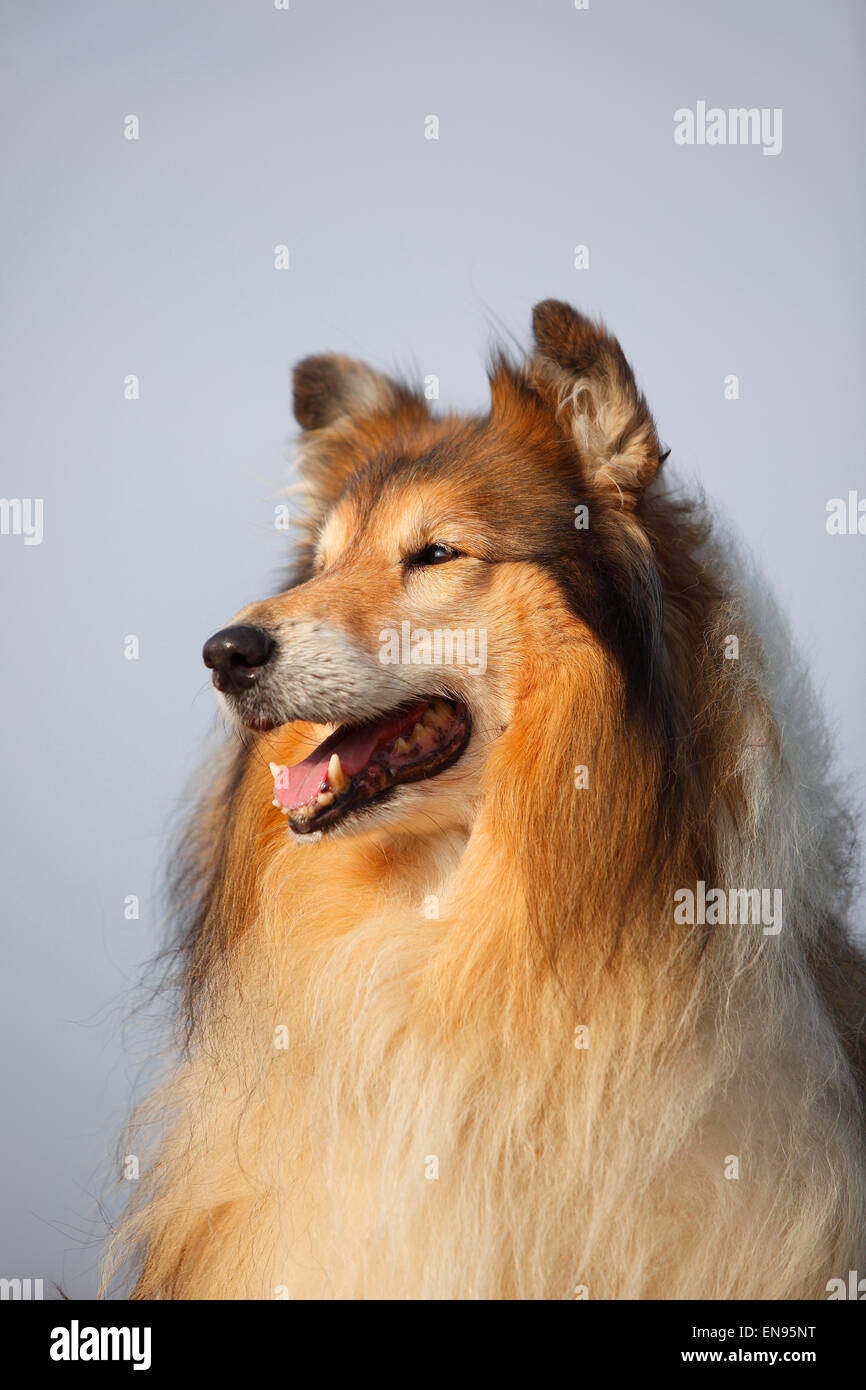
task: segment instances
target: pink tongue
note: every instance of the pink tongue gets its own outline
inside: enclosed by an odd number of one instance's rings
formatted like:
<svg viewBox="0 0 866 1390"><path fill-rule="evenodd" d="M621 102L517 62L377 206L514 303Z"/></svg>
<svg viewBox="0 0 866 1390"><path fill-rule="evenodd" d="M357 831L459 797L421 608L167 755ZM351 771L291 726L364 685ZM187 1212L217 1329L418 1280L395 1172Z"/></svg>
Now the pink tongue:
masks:
<svg viewBox="0 0 866 1390"><path fill-rule="evenodd" d="M389 741L403 728L413 722L428 702L424 701L386 722L353 730L342 736L332 735L302 762L292 767L283 767L275 780L274 797L282 807L292 809L308 803L324 786L330 758L335 751L339 754L343 769L351 777L367 765L378 745Z"/></svg>

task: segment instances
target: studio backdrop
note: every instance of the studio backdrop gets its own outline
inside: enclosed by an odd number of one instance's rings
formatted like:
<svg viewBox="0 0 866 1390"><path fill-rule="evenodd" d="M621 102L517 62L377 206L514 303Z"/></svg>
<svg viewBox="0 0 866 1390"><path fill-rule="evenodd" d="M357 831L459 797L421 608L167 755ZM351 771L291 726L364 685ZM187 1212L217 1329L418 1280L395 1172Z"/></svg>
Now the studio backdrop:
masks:
<svg viewBox="0 0 866 1390"><path fill-rule="evenodd" d="M840 773L861 796L866 776L864 725L864 313L862 263L865 9L853 0L818 6L808 0L584 0L448 0L412 5L392 0L203 0L124 6L93 0L87 6L3 4L3 449L0 560L3 575L2 1026L3 1122L0 1137L0 1275L56 1280L70 1295L93 1295L124 1118L148 1068L146 967L166 941L161 887L175 823L216 711L200 650L206 637L275 585L290 553L282 490L292 474L291 364L315 350L336 350L413 377L434 409L487 410L486 353L494 342L527 344L532 304L553 296L606 319L634 364L679 477L702 486L743 535L784 605L836 733Z"/></svg>

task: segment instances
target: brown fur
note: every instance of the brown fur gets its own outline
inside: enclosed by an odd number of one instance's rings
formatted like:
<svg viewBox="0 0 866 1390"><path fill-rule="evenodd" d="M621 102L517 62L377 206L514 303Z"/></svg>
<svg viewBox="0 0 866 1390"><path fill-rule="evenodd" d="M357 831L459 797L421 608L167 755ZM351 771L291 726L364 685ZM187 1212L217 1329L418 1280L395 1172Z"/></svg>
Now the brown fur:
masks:
<svg viewBox="0 0 866 1390"><path fill-rule="evenodd" d="M335 624L374 657L382 625L486 626L490 652L483 680L450 670L446 684L471 706L474 735L465 757L380 820L312 847L293 846L272 803L268 762L297 762L330 730L298 720L252 735L209 778L177 880L187 1039L185 1057L144 1112L157 1123L156 1151L117 1245L140 1262L135 1297L345 1296L572 1297L578 1285L595 1297L814 1297L862 1256L866 1193L863 1118L864 962L846 934L849 833L844 813L817 776L811 792L790 772L764 647L701 510L661 486L657 430L617 341L567 306L548 301L535 310L536 349L525 367L495 360L488 416L432 418L420 396L361 364L330 356L307 359L294 375L307 504L305 536L288 587L235 618L274 630L298 621ZM672 893L699 881L785 889L785 931L675 926ZM399 556L434 539L457 540L467 559L407 579ZM723 657L728 633L740 634L740 661ZM289 1027L290 1050L273 1049L274 1027ZM724 1179L728 1155L740 1156L741 1179ZM574 528L575 506L589 507L589 529ZM575 1026L589 1027L589 1049L574 1048ZM576 766L590 767L589 787L575 791ZM439 1178L424 1179L429 1156L438 1158ZM440 901L438 919L424 914L431 893Z"/></svg>

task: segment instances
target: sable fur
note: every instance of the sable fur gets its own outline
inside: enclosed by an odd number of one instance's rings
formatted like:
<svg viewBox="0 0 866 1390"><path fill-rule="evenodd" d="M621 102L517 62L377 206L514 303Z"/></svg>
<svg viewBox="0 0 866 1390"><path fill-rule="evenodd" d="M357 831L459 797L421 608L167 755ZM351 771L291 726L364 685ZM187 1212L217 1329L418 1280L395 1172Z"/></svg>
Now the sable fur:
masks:
<svg viewBox="0 0 866 1390"><path fill-rule="evenodd" d="M152 1145L109 1263L133 1260L136 1298L712 1298L814 1298L864 1260L864 964L847 931L854 844L850 820L826 779L826 739L777 612L755 592L732 542L661 478L656 427L617 341L567 306L549 300L534 311L535 348L525 364L494 359L489 415L432 419L421 396L360 364L329 355L305 360L294 374L307 517L288 587L235 619L265 625L328 618L375 653L379 627L406 613L421 626L486 624L492 637L484 678L450 670L442 684L468 701L474 740L459 763L353 834L333 833L315 847L294 845L272 803L268 761L297 761L328 731L296 721L226 748L220 771L209 761L175 882L185 1050L137 1118L135 1152ZM712 885L783 888L784 929L674 926L672 893L701 879ZM471 564L398 590L391 560L423 530L423 511L449 517L471 546ZM723 659L729 633L740 636L740 660ZM574 529L574 506L589 506L589 529ZM739 1156L740 1179L725 1180L727 1155ZM574 790L576 766L589 766L589 788ZM575 1027L589 1028L589 1048L574 1048ZM288 1028L288 1050L273 1046L278 1027Z"/></svg>

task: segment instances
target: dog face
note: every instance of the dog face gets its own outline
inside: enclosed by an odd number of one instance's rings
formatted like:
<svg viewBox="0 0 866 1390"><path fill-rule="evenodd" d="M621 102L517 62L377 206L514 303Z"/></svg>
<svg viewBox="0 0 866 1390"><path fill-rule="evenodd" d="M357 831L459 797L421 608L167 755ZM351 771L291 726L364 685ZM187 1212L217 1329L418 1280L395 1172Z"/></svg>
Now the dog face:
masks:
<svg viewBox="0 0 866 1390"><path fill-rule="evenodd" d="M658 466L658 438L618 343L569 307L549 301L535 310L536 353L522 369L498 358L491 372L491 410L485 418L432 418L422 398L364 365L337 356L309 357L295 369L295 413L304 431L301 454L307 501L306 533L297 569L284 593L246 607L205 645L204 656L227 714L268 741L289 723L306 722L318 743L308 757L290 767L275 765L275 801L295 833L368 828L378 820L405 825L424 817L439 828L466 820L493 744L517 724L530 696L535 715L550 663L589 664L600 655L622 672L624 684L640 691L651 680L660 634L660 592L652 549L635 511Z"/></svg>

